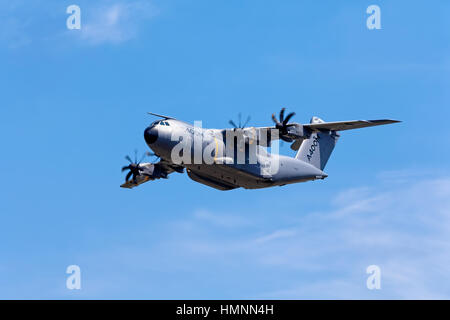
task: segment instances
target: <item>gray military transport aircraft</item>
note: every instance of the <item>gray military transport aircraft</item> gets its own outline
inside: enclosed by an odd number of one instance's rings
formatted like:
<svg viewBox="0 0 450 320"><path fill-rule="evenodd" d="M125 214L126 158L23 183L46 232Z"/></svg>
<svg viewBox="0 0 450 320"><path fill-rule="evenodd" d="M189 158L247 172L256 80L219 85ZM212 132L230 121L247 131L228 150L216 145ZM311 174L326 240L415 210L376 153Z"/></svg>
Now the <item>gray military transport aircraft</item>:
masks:
<svg viewBox="0 0 450 320"><path fill-rule="evenodd" d="M288 123L295 113L291 113L284 117L285 108L282 108L278 120L273 113L274 127L245 127L249 119L242 125L239 115L239 126L230 120L231 129L206 129L166 116L148 113L160 118L144 130L144 138L148 146L154 153L146 154L157 156L160 160L155 163L141 163L143 159L133 162L129 156L125 157L131 164L123 167L122 171L129 170L121 187L132 188L148 181L162 178L167 179L169 174L174 172L183 173L185 169L192 180L220 190L229 190L238 188L255 189L276 186L327 178L327 174L323 171L339 137L339 131L401 122L387 119L379 120L362 120L327 122L314 116L308 124ZM278 139L291 143L291 149L296 151L295 157L278 155Z"/></svg>

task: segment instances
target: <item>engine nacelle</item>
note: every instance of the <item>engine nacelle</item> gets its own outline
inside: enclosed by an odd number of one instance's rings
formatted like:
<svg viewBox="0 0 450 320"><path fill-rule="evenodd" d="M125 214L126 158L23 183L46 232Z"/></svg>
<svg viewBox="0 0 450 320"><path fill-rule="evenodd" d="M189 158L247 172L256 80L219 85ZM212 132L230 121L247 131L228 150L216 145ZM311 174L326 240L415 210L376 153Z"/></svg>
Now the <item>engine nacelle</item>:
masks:
<svg viewBox="0 0 450 320"><path fill-rule="evenodd" d="M309 138L311 134L311 130L307 129L303 125L295 123L296 124L289 125L287 128L287 133L288 134L282 135L286 137L294 140L305 139Z"/></svg>
<svg viewBox="0 0 450 320"><path fill-rule="evenodd" d="M167 178L167 173L163 170L161 168L158 164L145 163L141 163L139 168L144 169L140 171L140 176L146 176L151 179Z"/></svg>

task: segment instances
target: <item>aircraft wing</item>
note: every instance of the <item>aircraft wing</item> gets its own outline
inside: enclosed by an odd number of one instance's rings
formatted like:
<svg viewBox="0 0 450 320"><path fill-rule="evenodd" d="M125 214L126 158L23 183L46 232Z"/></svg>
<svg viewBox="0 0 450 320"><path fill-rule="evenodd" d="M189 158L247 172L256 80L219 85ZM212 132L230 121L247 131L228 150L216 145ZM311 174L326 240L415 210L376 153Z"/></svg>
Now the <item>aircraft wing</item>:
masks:
<svg viewBox="0 0 450 320"><path fill-rule="evenodd" d="M379 120L356 120L332 122L315 122L307 124L290 124L288 130L292 130L289 137L293 142L290 149L297 150L299 149L303 141L308 136L304 136L305 132L302 129L306 129L313 132L322 131L339 131L362 128L395 123L401 122L400 121L388 119L381 119ZM275 127L248 127L250 128L238 129L226 129L222 131L224 135L229 131L236 132L236 130L242 130L245 136L247 136L249 141L257 140L259 145L264 146L270 146L271 142L276 139L280 139L281 137L276 138L271 136L269 131ZM296 128L302 128L301 130Z"/></svg>
<svg viewBox="0 0 450 320"><path fill-rule="evenodd" d="M386 119L381 120L357 120L347 121L329 122L317 123L303 124L303 127L308 128L313 131L329 130L332 131L340 131L352 129L362 128L381 125L397 123L401 121Z"/></svg>
<svg viewBox="0 0 450 320"><path fill-rule="evenodd" d="M131 179L124 183L119 186L122 188L126 188L131 189L140 185L152 179L149 178L151 177L141 175L136 177L136 185Z"/></svg>

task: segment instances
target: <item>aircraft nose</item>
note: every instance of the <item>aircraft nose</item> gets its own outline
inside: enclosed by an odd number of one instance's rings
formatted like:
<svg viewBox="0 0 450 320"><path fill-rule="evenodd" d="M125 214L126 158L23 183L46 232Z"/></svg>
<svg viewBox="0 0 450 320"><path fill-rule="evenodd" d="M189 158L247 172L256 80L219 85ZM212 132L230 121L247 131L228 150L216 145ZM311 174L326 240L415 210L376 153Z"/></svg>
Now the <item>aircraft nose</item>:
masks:
<svg viewBox="0 0 450 320"><path fill-rule="evenodd" d="M150 144L148 145L155 143L158 137L158 132L156 128L152 126L147 128L146 128L144 132L144 138L147 144Z"/></svg>

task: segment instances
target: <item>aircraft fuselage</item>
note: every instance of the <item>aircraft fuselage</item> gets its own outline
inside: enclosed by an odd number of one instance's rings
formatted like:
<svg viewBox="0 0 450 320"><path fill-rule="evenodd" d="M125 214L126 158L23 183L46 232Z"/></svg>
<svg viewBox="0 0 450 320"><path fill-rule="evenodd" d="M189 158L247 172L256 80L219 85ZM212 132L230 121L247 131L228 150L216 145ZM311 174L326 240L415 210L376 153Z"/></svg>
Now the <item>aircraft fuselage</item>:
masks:
<svg viewBox="0 0 450 320"><path fill-rule="evenodd" d="M227 190L242 187L248 189L255 189L319 179L323 179L327 176L324 172L308 163L294 158L273 153L268 153L264 147L247 144L240 145L236 142L232 149L237 153L230 155L224 151L227 147L227 141L220 138L223 134L223 130L195 127L185 122L173 119L165 119L153 122L144 132L144 137L149 147L161 158L169 161L174 162L174 150L179 150L183 140L189 148L190 156L179 164L185 167L190 178L196 181L221 190ZM238 161L237 149L241 151L243 161Z"/></svg>

